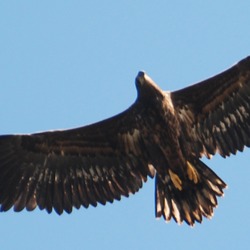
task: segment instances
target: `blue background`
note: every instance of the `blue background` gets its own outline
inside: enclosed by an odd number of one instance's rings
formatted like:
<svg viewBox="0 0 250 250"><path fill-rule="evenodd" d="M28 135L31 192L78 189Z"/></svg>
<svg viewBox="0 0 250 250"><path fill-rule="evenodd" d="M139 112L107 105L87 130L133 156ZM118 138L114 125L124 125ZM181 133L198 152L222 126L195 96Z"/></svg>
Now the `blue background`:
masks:
<svg viewBox="0 0 250 250"><path fill-rule="evenodd" d="M0 134L27 133L47 130L69 128L85 125L117 114L131 105L137 96L133 80L139 70L145 70L164 90L175 90L207 78L222 71L241 59L250 54L250 8L249 1L194 1L142 1L138 0L102 1L46 1L24 1L2 0L0 7ZM137 194L105 206L100 205L96 208L74 210L71 215L65 214L59 216L54 213L50 215L43 211L15 213L11 211L0 214L0 245L1 249L136 249L228 249L248 249L250 241L249 232L250 189L249 184L250 169L249 164L250 151L248 149L225 160L218 156L209 161L204 161L230 185L225 192L225 197L219 199L219 205L212 220L205 219L202 224L191 228L184 224L180 227L173 221L167 224L162 220L154 219L154 180L149 180Z"/></svg>

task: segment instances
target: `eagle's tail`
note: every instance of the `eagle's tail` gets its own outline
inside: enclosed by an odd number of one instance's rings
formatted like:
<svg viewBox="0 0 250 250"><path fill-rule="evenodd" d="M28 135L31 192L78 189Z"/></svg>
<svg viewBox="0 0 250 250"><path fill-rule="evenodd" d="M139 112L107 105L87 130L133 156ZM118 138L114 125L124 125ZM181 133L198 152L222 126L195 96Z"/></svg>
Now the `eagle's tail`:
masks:
<svg viewBox="0 0 250 250"><path fill-rule="evenodd" d="M201 223L203 216L210 218L213 216L213 208L217 206L217 200L216 196L223 196L223 189L227 186L215 173L200 160L196 160L192 162L187 161L187 174L185 180L181 180L178 175L169 170L169 174L164 177L157 174L156 177L155 202L156 216L157 218L163 216L166 221L168 221L173 217L176 222L180 224L184 221L189 225L193 225L196 221Z"/></svg>

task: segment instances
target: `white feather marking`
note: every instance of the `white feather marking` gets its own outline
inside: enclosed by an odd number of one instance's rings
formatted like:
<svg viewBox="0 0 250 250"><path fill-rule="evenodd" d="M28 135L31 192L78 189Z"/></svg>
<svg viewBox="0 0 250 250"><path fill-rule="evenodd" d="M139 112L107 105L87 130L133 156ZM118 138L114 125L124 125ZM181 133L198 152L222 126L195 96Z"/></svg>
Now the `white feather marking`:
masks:
<svg viewBox="0 0 250 250"><path fill-rule="evenodd" d="M236 118L234 114L229 114L229 115L231 122L236 123L237 122Z"/></svg>
<svg viewBox="0 0 250 250"><path fill-rule="evenodd" d="M173 115L175 112L174 106L170 95L171 93L168 91L164 91L164 101L163 105L169 108L165 110L170 110L170 111Z"/></svg>
<svg viewBox="0 0 250 250"><path fill-rule="evenodd" d="M220 106L223 111L225 109L225 105L223 101Z"/></svg>
<svg viewBox="0 0 250 250"><path fill-rule="evenodd" d="M222 122L220 122L220 125L222 132L226 132L227 130L225 124Z"/></svg>
<svg viewBox="0 0 250 250"><path fill-rule="evenodd" d="M225 116L224 121L229 128L230 126L230 120L227 116L226 118Z"/></svg>
<svg viewBox="0 0 250 250"><path fill-rule="evenodd" d="M176 204L174 200L171 200L172 204L173 212L172 210L173 215L176 220L178 224L181 224L182 222L181 218L180 213Z"/></svg>
<svg viewBox="0 0 250 250"><path fill-rule="evenodd" d="M220 127L219 127L215 125L214 125L212 129L213 133L218 132L220 132Z"/></svg>
<svg viewBox="0 0 250 250"><path fill-rule="evenodd" d="M164 199L164 214L167 221L169 221L171 218L170 207L169 209L168 203L165 197Z"/></svg>
<svg viewBox="0 0 250 250"><path fill-rule="evenodd" d="M217 207L217 202L215 198L212 194L209 194L209 198L214 207Z"/></svg>
<svg viewBox="0 0 250 250"><path fill-rule="evenodd" d="M156 171L153 165L152 164L148 164L148 168L151 176L153 177L154 176Z"/></svg>
<svg viewBox="0 0 250 250"><path fill-rule="evenodd" d="M241 114L246 118L250 117L249 116L248 112L245 110L245 107L241 106L238 108Z"/></svg>
<svg viewBox="0 0 250 250"><path fill-rule="evenodd" d="M217 187L219 186L214 185L211 181L207 180L208 183L214 192L216 192L216 194L221 196L222 194L223 196L223 192Z"/></svg>
<svg viewBox="0 0 250 250"><path fill-rule="evenodd" d="M236 112L241 122L245 121L244 120L242 115L237 108Z"/></svg>

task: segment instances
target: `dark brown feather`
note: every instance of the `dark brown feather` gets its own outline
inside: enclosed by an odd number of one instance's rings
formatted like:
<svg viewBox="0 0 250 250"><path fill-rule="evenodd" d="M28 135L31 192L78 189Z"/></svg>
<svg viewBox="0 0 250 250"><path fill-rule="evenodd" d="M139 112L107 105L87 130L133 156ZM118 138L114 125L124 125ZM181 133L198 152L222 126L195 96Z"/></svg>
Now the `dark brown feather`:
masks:
<svg viewBox="0 0 250 250"><path fill-rule="evenodd" d="M133 134L137 127L142 125L134 120L138 118L139 109L135 104L127 111L117 116L95 124L77 129L62 131L40 133L31 135L13 136L4 136L0 137L0 167L1 175L0 194L1 210L5 211L14 206L15 211L22 211L25 207L29 210L33 210L37 205L41 209L46 209L49 213L54 209L60 215L64 210L68 213L72 213L72 207L78 208L82 205L87 208L90 205L96 206L98 202L105 205L107 201L112 203L114 199L120 200L121 195L127 196L131 193L137 192L142 186L142 182L147 180L147 176L153 176L148 166L148 161L142 153L143 148L138 148L137 142L133 142ZM130 124L127 131L122 124Z"/></svg>

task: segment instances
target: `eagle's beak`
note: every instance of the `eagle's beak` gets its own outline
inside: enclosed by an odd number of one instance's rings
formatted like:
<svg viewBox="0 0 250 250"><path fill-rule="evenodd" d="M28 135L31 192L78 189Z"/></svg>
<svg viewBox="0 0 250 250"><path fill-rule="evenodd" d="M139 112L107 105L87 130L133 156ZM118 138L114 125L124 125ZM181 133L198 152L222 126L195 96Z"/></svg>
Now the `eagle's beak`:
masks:
<svg viewBox="0 0 250 250"><path fill-rule="evenodd" d="M141 87L145 81L146 79L146 73L143 71L139 71L137 76L136 79L136 83L137 87Z"/></svg>

